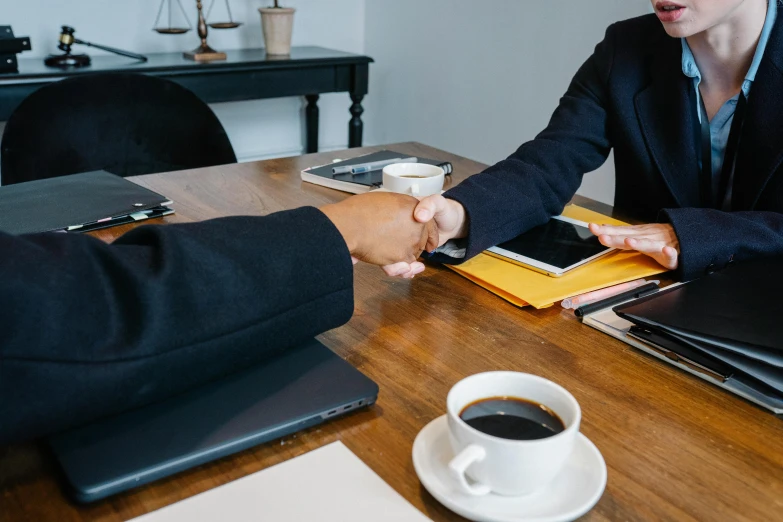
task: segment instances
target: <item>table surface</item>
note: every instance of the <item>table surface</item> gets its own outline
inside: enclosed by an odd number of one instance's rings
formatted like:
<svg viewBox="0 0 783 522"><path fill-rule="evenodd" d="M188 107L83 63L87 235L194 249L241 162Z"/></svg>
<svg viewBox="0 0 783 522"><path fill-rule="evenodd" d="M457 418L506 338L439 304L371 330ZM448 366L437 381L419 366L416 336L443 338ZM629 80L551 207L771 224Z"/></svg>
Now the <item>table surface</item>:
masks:
<svg viewBox="0 0 783 522"><path fill-rule="evenodd" d="M184 58L182 52L162 53L147 53L148 62L140 62L131 58L115 55L93 55L94 51L85 46L75 46L73 53L77 54L86 52L91 55L92 64L86 67L65 69L47 67L41 58L27 58L24 54L20 54L18 60L19 73L0 73L0 85L31 79L58 78L87 73L121 71L125 72L156 73L163 72L180 74L224 71L228 72L242 68L306 67L316 65L331 65L369 63L373 61L370 57L314 46L306 46L292 47L290 55L267 55L264 48L250 49L226 50L227 59L209 62L198 62ZM197 47L197 37L193 37L193 47Z"/></svg>
<svg viewBox="0 0 783 522"><path fill-rule="evenodd" d="M360 264L355 271L355 315L348 324L319 336L325 344L379 384L380 398L375 406L288 437L219 460L92 505L78 506L65 498L55 464L40 444L30 443L0 448L0 520L27 521L58 520L125 520L159 508L284 461L339 439L390 485L433 520L460 520L436 501L420 486L411 461L412 442L421 428L444 413L446 393L460 378L483 371L510 370L534 373L561 384L571 391L583 409L582 432L597 445L608 465L608 483L604 495L585 520L780 520L783 512L783 420L743 400L580 323L560 306L542 310L519 309L445 268L433 265L412 281L388 278L378 268ZM379 149L368 148L138 177L133 180L172 198L177 213L158 221L174 223L238 214L261 215L305 205L318 206L346 198L347 194L300 182L299 172L304 168ZM430 147L410 142L386 147L399 152L449 160L455 165L451 185L482 169L483 165ZM96 232L103 240L111 240L131 226ZM610 208L578 197L576 202L603 212Z"/></svg>

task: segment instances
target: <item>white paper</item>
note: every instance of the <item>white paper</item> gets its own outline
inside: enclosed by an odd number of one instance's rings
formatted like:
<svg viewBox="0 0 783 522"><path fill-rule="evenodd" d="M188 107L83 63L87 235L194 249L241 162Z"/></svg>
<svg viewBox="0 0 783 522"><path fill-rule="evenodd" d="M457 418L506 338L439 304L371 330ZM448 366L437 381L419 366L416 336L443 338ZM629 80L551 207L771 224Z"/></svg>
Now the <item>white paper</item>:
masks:
<svg viewBox="0 0 783 522"><path fill-rule="evenodd" d="M280 464L134 519L133 522L271 522L295 522L312 521L335 522L421 522L430 520L404 499L340 442L336 442Z"/></svg>

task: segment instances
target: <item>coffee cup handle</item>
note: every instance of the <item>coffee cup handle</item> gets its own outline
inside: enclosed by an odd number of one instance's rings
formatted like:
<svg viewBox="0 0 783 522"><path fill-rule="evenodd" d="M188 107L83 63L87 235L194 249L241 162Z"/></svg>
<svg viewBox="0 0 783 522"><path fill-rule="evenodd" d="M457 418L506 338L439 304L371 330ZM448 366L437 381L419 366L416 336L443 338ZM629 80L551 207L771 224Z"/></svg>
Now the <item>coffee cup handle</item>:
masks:
<svg viewBox="0 0 783 522"><path fill-rule="evenodd" d="M420 192L419 185L418 183L414 183L411 187L411 192L414 197L418 197Z"/></svg>
<svg viewBox="0 0 783 522"><path fill-rule="evenodd" d="M484 448L476 444L472 444L463 449L457 456L452 459L448 466L452 477L457 480L462 489L467 493L474 496L482 496L490 493L490 486L478 483L473 485L469 484L465 475L466 470L474 463L482 461L486 456L486 452Z"/></svg>

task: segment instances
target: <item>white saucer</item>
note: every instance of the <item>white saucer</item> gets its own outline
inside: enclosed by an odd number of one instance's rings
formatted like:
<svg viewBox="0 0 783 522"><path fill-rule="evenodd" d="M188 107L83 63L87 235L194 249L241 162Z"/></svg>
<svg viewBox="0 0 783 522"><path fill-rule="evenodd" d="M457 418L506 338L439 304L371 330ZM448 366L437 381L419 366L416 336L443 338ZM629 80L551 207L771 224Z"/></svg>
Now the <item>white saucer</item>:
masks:
<svg viewBox="0 0 783 522"><path fill-rule="evenodd" d="M580 433L571 457L562 472L545 490L524 497L507 497L491 494L484 496L472 496L463 492L449 473L447 465L454 455L449 442L447 418L443 415L426 425L417 436L413 446L413 461L416 472L423 486L442 504L459 515L478 522L550 522L571 521L585 514L597 503L604 491L607 479L607 469L602 455L592 442Z"/></svg>

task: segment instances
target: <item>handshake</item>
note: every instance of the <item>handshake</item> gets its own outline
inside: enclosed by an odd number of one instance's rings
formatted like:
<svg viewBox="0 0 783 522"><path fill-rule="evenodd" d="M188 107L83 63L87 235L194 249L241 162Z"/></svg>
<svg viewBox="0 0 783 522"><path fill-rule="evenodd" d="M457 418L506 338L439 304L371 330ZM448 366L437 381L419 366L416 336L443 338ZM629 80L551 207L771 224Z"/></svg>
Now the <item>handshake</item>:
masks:
<svg viewBox="0 0 783 522"><path fill-rule="evenodd" d="M325 206L321 209L340 231L355 262L362 261L382 266L387 275L410 278L424 270L424 264L415 260L424 251L431 251L452 239L467 237L467 219L464 207L456 201L435 195L424 198L420 201L410 196L387 192L372 192L351 198L339 203ZM592 223L589 228L603 245L622 250L634 250L652 258L668 270L674 270L679 266L680 246L676 232L670 223L658 223L629 226L609 226Z"/></svg>
<svg viewBox="0 0 783 522"><path fill-rule="evenodd" d="M382 266L387 275L411 278L424 270L424 265L416 260L423 251L432 251L451 239L466 236L465 211L461 204L438 195L426 197L420 201L410 196L388 192L371 192L349 198L339 203L324 206L320 209L334 224L346 242L354 263L361 261Z"/></svg>

